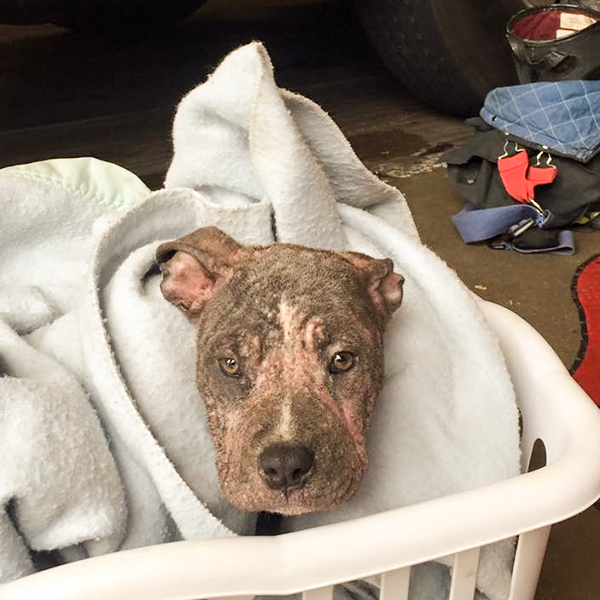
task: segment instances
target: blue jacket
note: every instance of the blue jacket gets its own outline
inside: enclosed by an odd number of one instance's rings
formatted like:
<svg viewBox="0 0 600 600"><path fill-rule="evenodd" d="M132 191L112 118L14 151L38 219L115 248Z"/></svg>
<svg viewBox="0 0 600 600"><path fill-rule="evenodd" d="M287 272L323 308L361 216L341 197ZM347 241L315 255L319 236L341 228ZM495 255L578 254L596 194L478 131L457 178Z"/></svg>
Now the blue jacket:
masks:
<svg viewBox="0 0 600 600"><path fill-rule="evenodd" d="M493 89L487 96L480 115L488 124L510 135L556 154L587 162L600 151L600 81L573 80L554 82L540 82Z"/></svg>

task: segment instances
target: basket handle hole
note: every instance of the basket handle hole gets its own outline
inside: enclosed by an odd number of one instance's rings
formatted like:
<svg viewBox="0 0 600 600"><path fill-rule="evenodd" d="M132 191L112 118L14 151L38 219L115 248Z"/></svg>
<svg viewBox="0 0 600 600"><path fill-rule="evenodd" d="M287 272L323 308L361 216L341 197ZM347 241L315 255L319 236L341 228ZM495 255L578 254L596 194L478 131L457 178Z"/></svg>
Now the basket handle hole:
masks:
<svg viewBox="0 0 600 600"><path fill-rule="evenodd" d="M547 459L546 448L544 442L539 438L535 440L532 448L528 465L527 472L531 472L547 466Z"/></svg>

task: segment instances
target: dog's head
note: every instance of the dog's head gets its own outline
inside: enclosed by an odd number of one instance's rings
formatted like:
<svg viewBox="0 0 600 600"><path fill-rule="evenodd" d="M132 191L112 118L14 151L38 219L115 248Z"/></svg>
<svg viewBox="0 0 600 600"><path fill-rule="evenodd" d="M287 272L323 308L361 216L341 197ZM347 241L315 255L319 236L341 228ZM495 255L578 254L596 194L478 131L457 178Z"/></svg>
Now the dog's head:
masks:
<svg viewBox="0 0 600 600"><path fill-rule="evenodd" d="M388 319L401 302L403 277L392 272L392 261L350 252L337 253L288 244L243 247L217 228L209 227L158 247L157 256L163 276L161 287L164 297L184 311L197 328L197 385L207 407L209 425L216 449L218 474L224 494L234 506L247 511L264 511L292 515L333 508L352 498L366 469L366 435L372 410L383 381L382 335Z"/></svg>

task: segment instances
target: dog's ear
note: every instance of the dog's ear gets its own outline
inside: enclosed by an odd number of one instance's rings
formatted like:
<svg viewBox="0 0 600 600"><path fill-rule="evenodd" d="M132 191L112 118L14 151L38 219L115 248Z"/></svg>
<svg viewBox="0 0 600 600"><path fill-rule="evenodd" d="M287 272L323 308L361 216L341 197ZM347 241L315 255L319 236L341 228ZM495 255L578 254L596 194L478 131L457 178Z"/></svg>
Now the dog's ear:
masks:
<svg viewBox="0 0 600 600"><path fill-rule="evenodd" d="M196 317L214 294L232 278L237 255L243 247L215 226L199 229L184 237L160 245L155 255L163 277L160 287L165 298L178 307L192 319Z"/></svg>
<svg viewBox="0 0 600 600"><path fill-rule="evenodd" d="M394 266L391 259L378 259L356 252L343 252L342 255L354 265L360 271L370 296L376 309L385 320L402 304L404 276L393 272Z"/></svg>

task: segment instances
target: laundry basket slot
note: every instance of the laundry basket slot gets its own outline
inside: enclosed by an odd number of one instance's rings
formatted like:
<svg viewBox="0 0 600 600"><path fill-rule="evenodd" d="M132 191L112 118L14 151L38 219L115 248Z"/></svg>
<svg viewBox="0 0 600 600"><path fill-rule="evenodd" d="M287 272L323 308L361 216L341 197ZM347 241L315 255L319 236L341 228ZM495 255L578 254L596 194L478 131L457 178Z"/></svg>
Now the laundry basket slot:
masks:
<svg viewBox="0 0 600 600"><path fill-rule="evenodd" d="M523 443L522 445L524 472L531 472L547 466L546 447L542 439L536 438L530 448L525 449Z"/></svg>

